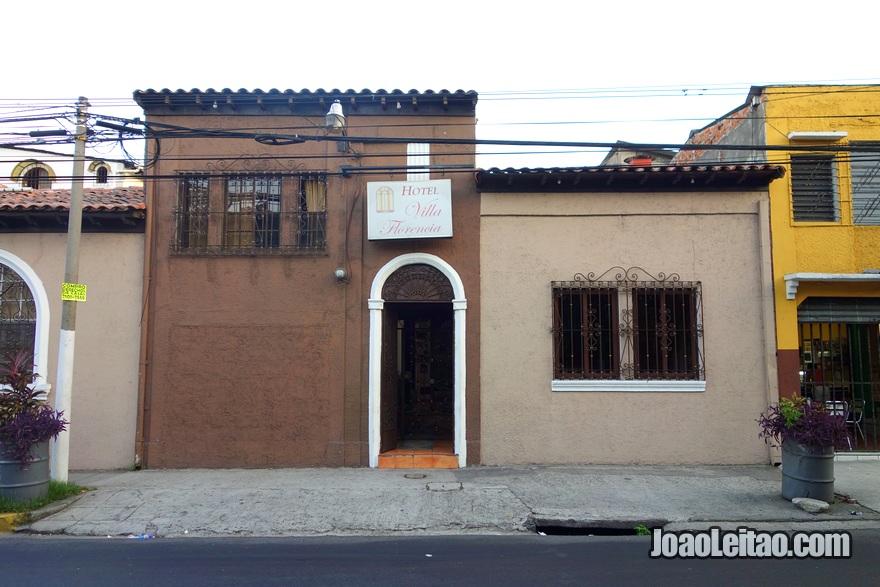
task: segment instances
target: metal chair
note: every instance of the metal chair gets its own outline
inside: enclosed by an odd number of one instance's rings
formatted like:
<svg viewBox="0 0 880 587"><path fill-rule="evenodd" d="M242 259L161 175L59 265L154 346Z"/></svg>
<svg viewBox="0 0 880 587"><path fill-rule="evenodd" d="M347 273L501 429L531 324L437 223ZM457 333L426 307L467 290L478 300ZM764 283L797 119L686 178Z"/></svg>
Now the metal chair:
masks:
<svg viewBox="0 0 880 587"><path fill-rule="evenodd" d="M864 444L867 445L866 435L863 427L864 417L864 400L861 398L853 398L852 409L846 416L846 422L853 427L853 435L858 444L858 436L861 435Z"/></svg>
<svg viewBox="0 0 880 587"><path fill-rule="evenodd" d="M847 423L850 423L851 414L847 402L838 400L833 401L828 401L824 402L826 409L826 413L837 416L844 416ZM848 436L847 439L848 449L853 450L852 440Z"/></svg>

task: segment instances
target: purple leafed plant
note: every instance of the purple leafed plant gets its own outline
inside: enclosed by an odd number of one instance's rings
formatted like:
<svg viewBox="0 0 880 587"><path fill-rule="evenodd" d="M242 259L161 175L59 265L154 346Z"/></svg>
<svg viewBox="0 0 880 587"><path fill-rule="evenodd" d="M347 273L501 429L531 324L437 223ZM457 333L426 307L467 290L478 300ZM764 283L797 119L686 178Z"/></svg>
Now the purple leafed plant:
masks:
<svg viewBox="0 0 880 587"><path fill-rule="evenodd" d="M21 462L21 467L26 468L35 458L32 450L33 446L55 437L66 428L68 422L63 417L63 412L57 412L43 400L39 399L40 393L33 384L37 376L34 372L33 355L25 350L7 355L0 363L0 432L0 441L4 446L4 452L8 458Z"/></svg>
<svg viewBox="0 0 880 587"><path fill-rule="evenodd" d="M768 442L772 439L781 445L785 441L792 441L814 450L830 446L839 449L847 447L851 439L845 415L828 412L824 403L812 401L806 398L782 398L777 405L771 406L757 420L762 429L759 436Z"/></svg>

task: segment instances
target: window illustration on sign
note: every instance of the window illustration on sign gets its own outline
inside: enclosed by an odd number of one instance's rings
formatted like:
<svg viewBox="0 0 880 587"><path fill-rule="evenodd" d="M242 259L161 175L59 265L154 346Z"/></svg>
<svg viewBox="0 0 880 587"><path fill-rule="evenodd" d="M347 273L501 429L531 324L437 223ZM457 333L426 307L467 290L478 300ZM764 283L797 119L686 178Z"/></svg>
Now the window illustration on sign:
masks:
<svg viewBox="0 0 880 587"><path fill-rule="evenodd" d="M445 180L390 182L371 182L367 183L368 193L368 236L369 240L432 238L452 238L451 180Z"/></svg>
<svg viewBox="0 0 880 587"><path fill-rule="evenodd" d="M387 186L382 186L376 190L376 213L394 213L393 198L393 190Z"/></svg>

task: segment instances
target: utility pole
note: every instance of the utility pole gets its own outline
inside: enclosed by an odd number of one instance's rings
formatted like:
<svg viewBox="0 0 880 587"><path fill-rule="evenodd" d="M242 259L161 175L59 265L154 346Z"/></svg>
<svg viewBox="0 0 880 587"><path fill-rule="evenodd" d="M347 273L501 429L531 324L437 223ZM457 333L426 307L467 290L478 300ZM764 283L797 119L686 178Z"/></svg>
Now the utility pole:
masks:
<svg viewBox="0 0 880 587"><path fill-rule="evenodd" d="M86 98L81 96L77 102L75 146L69 209L65 272L62 292L68 284L77 284L83 201L83 189L85 166L85 146L87 135L87 109L89 105ZM72 388L76 311L77 302L62 294L62 305L61 326L56 383L55 410L64 412L65 419L71 421ZM60 433L54 442L50 464L50 474L52 479L64 482L68 481L69 457L69 424L67 430Z"/></svg>

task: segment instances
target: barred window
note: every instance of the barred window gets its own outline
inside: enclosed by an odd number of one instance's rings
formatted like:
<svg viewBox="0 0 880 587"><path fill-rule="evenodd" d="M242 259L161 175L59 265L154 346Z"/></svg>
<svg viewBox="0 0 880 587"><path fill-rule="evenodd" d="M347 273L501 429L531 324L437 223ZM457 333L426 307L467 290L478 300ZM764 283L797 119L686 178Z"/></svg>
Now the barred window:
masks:
<svg viewBox="0 0 880 587"><path fill-rule="evenodd" d="M179 182L178 209L178 247L186 249L203 249L207 247L208 241L209 184L209 178L201 176L183 177Z"/></svg>
<svg viewBox="0 0 880 587"><path fill-rule="evenodd" d="M23 187L38 189L44 189L51 188L51 179L49 173L45 168L36 166L27 170L22 176L22 183Z"/></svg>
<svg viewBox="0 0 880 587"><path fill-rule="evenodd" d="M0 264L0 357L23 349L30 352L34 352L37 319L35 299L29 287L18 273L6 265Z"/></svg>
<svg viewBox="0 0 880 587"><path fill-rule="evenodd" d="M880 143L855 142L851 144L873 148L872 152L851 153L850 158L851 181L852 187L853 225L880 225Z"/></svg>
<svg viewBox="0 0 880 587"><path fill-rule="evenodd" d="M290 175L248 174L227 176L214 179L204 176L182 176L178 181L178 204L175 211L177 231L173 248L180 254L301 254L320 253L326 250L327 194L326 175L319 173Z"/></svg>
<svg viewBox="0 0 880 587"><path fill-rule="evenodd" d="M109 177L109 168L105 165L99 165L95 170L95 184L107 184Z"/></svg>
<svg viewBox="0 0 880 587"><path fill-rule="evenodd" d="M598 278L577 274L572 282L553 282L553 313L554 379L662 380L677 379L703 381L701 298L701 284L697 282L682 282L677 275L653 277L640 268L613 268ZM602 279L617 269L613 279Z"/></svg>
<svg viewBox="0 0 880 587"><path fill-rule="evenodd" d="M327 188L326 181L323 177L303 177L300 182L300 200L298 242L300 249L307 250L321 251L325 249L326 243L326 236L325 232L326 220Z"/></svg>
<svg viewBox="0 0 880 587"><path fill-rule="evenodd" d="M835 171L834 156L825 156L809 155L807 156L791 156L791 163L792 214L795 221L834 222L839 220L839 207L837 195L837 181Z"/></svg>
<svg viewBox="0 0 880 587"><path fill-rule="evenodd" d="M280 243L281 205L281 178L265 176L240 176L227 179L226 188L224 231L224 246L230 248L278 248Z"/></svg>

